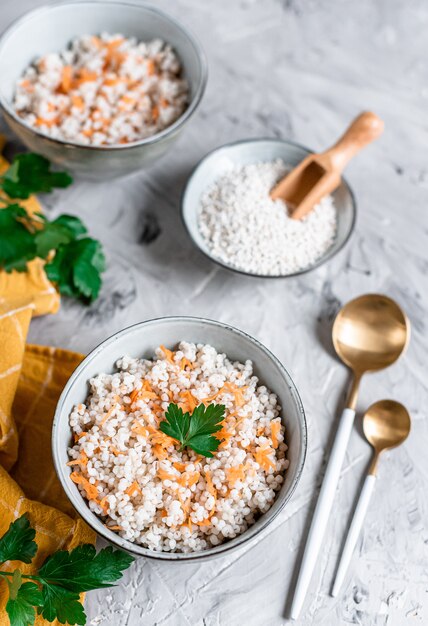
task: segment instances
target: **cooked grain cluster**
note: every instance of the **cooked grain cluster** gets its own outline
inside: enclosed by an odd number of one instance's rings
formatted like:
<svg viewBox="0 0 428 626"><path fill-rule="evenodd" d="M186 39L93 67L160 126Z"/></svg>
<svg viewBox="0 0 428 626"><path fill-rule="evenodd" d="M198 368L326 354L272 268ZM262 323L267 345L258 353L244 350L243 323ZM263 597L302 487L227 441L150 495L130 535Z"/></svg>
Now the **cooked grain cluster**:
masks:
<svg viewBox="0 0 428 626"><path fill-rule="evenodd" d="M72 479L89 502L90 509L103 518L105 525L126 539L156 551L200 551L217 545L243 532L270 508L283 481L283 474L288 465L283 427L277 397L259 382L253 372L251 360L245 363L233 362L210 345L181 342L175 352L161 346L153 360L124 357L117 362L117 373L101 374L90 380L90 393L85 404L76 405L69 417L76 443L69 450ZM226 406L222 430L215 435L222 442L212 459L199 456L189 448L180 451L178 443L158 429L170 402L191 413L198 404L218 403Z"/></svg>

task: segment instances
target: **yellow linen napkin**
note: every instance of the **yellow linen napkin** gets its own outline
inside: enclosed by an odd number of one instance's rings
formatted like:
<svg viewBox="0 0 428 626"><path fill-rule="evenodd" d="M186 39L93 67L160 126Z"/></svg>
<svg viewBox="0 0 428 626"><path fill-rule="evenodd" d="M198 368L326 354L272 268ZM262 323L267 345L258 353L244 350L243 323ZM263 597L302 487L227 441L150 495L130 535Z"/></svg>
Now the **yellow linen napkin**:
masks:
<svg viewBox="0 0 428 626"><path fill-rule="evenodd" d="M59 549L70 549L82 543L95 543L95 535L73 510L66 497L55 474L51 453L51 426L57 400L68 378L84 356L79 354L55 348L26 345L26 337L32 315L56 312L59 306L59 296L47 279L43 269L43 262L32 261L29 273L13 273L9 275L0 270L0 535L4 534L12 521L27 511L31 524L36 530L36 539L39 549L31 565L9 562L2 568L11 571L17 567L28 573L34 572L48 555ZM0 626L10 624L4 608L7 600L7 586L4 580L0 580ZM28 210L40 210L40 206L33 197L24 204ZM38 616L35 623L38 626L49 623ZM7 163L0 157L0 168L7 168Z"/></svg>

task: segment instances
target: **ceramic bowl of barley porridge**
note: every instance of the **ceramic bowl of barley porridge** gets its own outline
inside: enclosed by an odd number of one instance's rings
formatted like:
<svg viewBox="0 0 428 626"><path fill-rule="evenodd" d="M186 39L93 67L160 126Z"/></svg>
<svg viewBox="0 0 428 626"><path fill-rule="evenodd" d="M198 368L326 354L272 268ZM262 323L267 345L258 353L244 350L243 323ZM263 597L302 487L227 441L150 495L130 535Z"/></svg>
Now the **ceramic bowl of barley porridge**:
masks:
<svg viewBox="0 0 428 626"><path fill-rule="evenodd" d="M11 25L0 38L0 103L7 123L27 146L66 168L87 178L104 179L131 173L151 164L171 147L199 105L205 88L207 73L204 53L196 40L183 26L161 11L143 3L114 1L106 3L87 0L82 2L68 2L41 7L26 14Z"/></svg>
<svg viewBox="0 0 428 626"><path fill-rule="evenodd" d="M98 534L114 544L135 554L172 561L204 559L222 554L258 537L286 505L298 484L305 460L307 437L304 410L295 385L280 361L258 341L241 331L219 322L189 317L171 317L147 321L125 329L102 343L77 368L61 395L54 418L52 440L54 464L60 481L74 508Z"/></svg>

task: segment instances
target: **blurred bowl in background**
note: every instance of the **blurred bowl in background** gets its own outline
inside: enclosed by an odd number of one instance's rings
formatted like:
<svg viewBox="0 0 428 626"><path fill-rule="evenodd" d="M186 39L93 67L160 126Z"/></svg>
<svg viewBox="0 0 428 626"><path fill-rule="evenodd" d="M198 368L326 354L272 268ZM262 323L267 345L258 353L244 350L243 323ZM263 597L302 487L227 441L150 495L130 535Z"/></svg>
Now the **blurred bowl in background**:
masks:
<svg viewBox="0 0 428 626"><path fill-rule="evenodd" d="M207 79L207 68L205 56L199 44L187 30L172 18L155 8L145 4L116 1L112 2L91 1L68 2L46 6L31 11L13 23L0 37L0 104L6 121L10 127L29 149L41 154L63 168L88 179L101 180L125 175L147 167L172 148L176 140L199 105L204 92ZM172 45L182 63L184 76L188 81L190 89L190 103L182 115L169 127L153 136L131 143L112 146L88 146L52 138L28 125L15 112L13 105L15 84L29 64L36 58L49 52L55 52L65 49L74 37L86 34L96 34L101 32L120 33L127 37L135 36L139 41L159 38Z"/></svg>

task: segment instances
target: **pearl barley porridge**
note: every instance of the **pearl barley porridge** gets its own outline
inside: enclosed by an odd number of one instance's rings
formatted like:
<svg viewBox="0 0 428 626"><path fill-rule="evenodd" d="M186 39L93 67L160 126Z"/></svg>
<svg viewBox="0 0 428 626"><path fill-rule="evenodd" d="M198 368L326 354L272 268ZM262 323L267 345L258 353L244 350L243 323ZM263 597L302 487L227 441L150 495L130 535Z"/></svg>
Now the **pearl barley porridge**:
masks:
<svg viewBox="0 0 428 626"><path fill-rule="evenodd" d="M125 144L149 137L165 129L178 119L188 105L189 91L187 81L182 78L182 68L179 60L170 45L158 39L146 42L139 42L134 38L127 38L119 34L113 35L104 33L99 36L87 35L75 38L68 49L41 57L26 69L16 86L14 106L18 114L27 124L57 139L92 145L106 145Z"/></svg>
<svg viewBox="0 0 428 626"><path fill-rule="evenodd" d="M69 450L72 468L71 478L78 486L93 512L102 518L106 526L126 539L156 551L194 552L209 548L241 534L271 507L283 481L283 474L288 465L284 433L277 396L262 385L253 373L252 361L233 362L210 345L188 343L183 341L174 352L161 345L153 360L124 357L118 360L116 373L98 375L89 381L90 392L86 402L75 407L69 417L75 443ZM224 405L224 418L215 437L221 442L212 457L199 455L189 447L182 449L179 442L165 434L160 428L170 404L174 403L191 415L198 405Z"/></svg>

